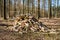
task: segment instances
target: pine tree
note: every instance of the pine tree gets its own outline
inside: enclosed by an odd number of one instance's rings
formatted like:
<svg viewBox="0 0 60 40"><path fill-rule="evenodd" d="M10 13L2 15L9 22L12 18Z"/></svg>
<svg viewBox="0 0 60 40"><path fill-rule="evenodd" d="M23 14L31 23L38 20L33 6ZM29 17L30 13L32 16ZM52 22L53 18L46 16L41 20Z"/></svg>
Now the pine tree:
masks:
<svg viewBox="0 0 60 40"><path fill-rule="evenodd" d="M6 20L7 19L6 16L6 0L4 0L4 19Z"/></svg>
<svg viewBox="0 0 60 40"><path fill-rule="evenodd" d="M38 20L40 17L40 0L38 0Z"/></svg>
<svg viewBox="0 0 60 40"><path fill-rule="evenodd" d="M51 18L52 17L51 6L52 5L51 0L48 0L48 13L49 11L48 17Z"/></svg>

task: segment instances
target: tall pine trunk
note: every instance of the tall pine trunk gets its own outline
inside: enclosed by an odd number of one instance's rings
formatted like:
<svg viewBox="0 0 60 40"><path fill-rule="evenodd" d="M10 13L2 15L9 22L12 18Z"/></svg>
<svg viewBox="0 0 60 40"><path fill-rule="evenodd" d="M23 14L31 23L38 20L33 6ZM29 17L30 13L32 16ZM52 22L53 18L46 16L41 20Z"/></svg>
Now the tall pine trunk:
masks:
<svg viewBox="0 0 60 40"><path fill-rule="evenodd" d="M9 18L10 16L10 0L9 1Z"/></svg>
<svg viewBox="0 0 60 40"><path fill-rule="evenodd" d="M45 0L43 0L43 7L42 5L43 9L43 15L42 15L44 18L45 14L44 16L45 12Z"/></svg>
<svg viewBox="0 0 60 40"><path fill-rule="evenodd" d="M23 1L23 15L24 13L24 0Z"/></svg>
<svg viewBox="0 0 60 40"><path fill-rule="evenodd" d="M4 0L4 19L6 20L7 19L6 16L6 0Z"/></svg>
<svg viewBox="0 0 60 40"><path fill-rule="evenodd" d="M51 18L52 17L51 6L51 0L48 0L48 10L49 14L48 12L48 17Z"/></svg>
<svg viewBox="0 0 60 40"><path fill-rule="evenodd" d="M38 0L38 20L40 17L40 0Z"/></svg>
<svg viewBox="0 0 60 40"><path fill-rule="evenodd" d="M59 4L59 0L57 0L57 17L59 17L58 14L59 14L58 10Z"/></svg>
<svg viewBox="0 0 60 40"><path fill-rule="evenodd" d="M16 0L14 0L14 17L16 17Z"/></svg>
<svg viewBox="0 0 60 40"><path fill-rule="evenodd" d="M32 14L34 14L34 0L32 0Z"/></svg>
<svg viewBox="0 0 60 40"><path fill-rule="evenodd" d="M28 1L27 6L28 4L28 15L29 13L29 0Z"/></svg>

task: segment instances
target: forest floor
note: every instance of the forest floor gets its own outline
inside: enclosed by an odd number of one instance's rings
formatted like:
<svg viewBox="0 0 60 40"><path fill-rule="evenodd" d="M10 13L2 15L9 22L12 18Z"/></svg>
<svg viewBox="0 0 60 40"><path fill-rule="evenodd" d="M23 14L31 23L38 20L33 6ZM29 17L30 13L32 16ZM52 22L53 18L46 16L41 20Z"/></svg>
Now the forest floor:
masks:
<svg viewBox="0 0 60 40"><path fill-rule="evenodd" d="M60 33L58 33L54 34L56 33L52 34L40 32L34 32L36 33L32 32L31 32L20 34L16 32L8 31L10 30L5 30L5 28L6 27L0 26L0 40L60 40Z"/></svg>
<svg viewBox="0 0 60 40"><path fill-rule="evenodd" d="M60 40L60 32L59 30L59 33L51 33L39 32L29 32L29 31L26 33L20 34L20 33L7 30L6 31L6 27L2 26L0 26L0 40ZM56 27L60 29L60 26L59 27L58 27ZM60 19L58 22L60 23ZM0 23L2 22L1 20ZM9 22L8 24L10 24ZM54 22L55 22L55 21L54 20ZM5 23L5 22L4 21L4 23ZM11 21L11 23L12 23L12 22Z"/></svg>

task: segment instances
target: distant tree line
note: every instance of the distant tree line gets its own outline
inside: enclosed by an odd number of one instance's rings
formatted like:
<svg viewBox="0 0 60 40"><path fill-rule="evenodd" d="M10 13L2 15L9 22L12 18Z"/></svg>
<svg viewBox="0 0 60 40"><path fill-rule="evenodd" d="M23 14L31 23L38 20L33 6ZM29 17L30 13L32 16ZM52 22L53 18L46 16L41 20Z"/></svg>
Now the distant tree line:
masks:
<svg viewBox="0 0 60 40"><path fill-rule="evenodd" d="M59 0L54 0L53 4L52 1L53 0L0 0L0 18L3 17L5 19L16 17L18 15L25 14L29 14L30 13L36 17L37 19L42 18L59 18L60 17L59 14L60 16L60 11ZM53 6L52 7L52 5L53 5ZM47 7L47 8L46 9L46 7Z"/></svg>

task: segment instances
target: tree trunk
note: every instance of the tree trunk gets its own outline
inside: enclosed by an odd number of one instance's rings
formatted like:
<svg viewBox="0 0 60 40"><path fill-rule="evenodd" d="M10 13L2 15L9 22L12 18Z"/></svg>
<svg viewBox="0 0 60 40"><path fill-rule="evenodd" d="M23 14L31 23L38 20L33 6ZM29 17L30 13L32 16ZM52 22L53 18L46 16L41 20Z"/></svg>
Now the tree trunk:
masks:
<svg viewBox="0 0 60 40"><path fill-rule="evenodd" d="M57 0L57 18L58 16L58 12L59 0Z"/></svg>
<svg viewBox="0 0 60 40"><path fill-rule="evenodd" d="M24 13L24 0L23 1L23 15Z"/></svg>
<svg viewBox="0 0 60 40"><path fill-rule="evenodd" d="M11 6L10 0L9 1L9 18L10 16L10 4Z"/></svg>
<svg viewBox="0 0 60 40"><path fill-rule="evenodd" d="M34 14L34 0L32 0L32 14Z"/></svg>
<svg viewBox="0 0 60 40"><path fill-rule="evenodd" d="M48 0L48 13L49 11L48 17L51 18L52 17L51 6L51 0Z"/></svg>
<svg viewBox="0 0 60 40"><path fill-rule="evenodd" d="M27 6L28 4L28 15L29 13L29 0L28 1Z"/></svg>
<svg viewBox="0 0 60 40"><path fill-rule="evenodd" d="M38 20L40 17L40 0L38 0Z"/></svg>
<svg viewBox="0 0 60 40"><path fill-rule="evenodd" d="M0 19L1 17L1 0L0 1Z"/></svg>
<svg viewBox="0 0 60 40"><path fill-rule="evenodd" d="M1 0L1 6L0 4L1 8L0 6L1 10L1 17L4 17L4 5L3 7L4 3L4 0Z"/></svg>
<svg viewBox="0 0 60 40"><path fill-rule="evenodd" d="M16 17L16 0L14 0L14 17Z"/></svg>
<svg viewBox="0 0 60 40"><path fill-rule="evenodd" d="M43 7L42 5L43 9L43 18L44 16L45 12L44 14L45 10L45 0L43 0Z"/></svg>
<svg viewBox="0 0 60 40"><path fill-rule="evenodd" d="M6 0L4 0L4 19L6 20L7 19L6 16Z"/></svg>

